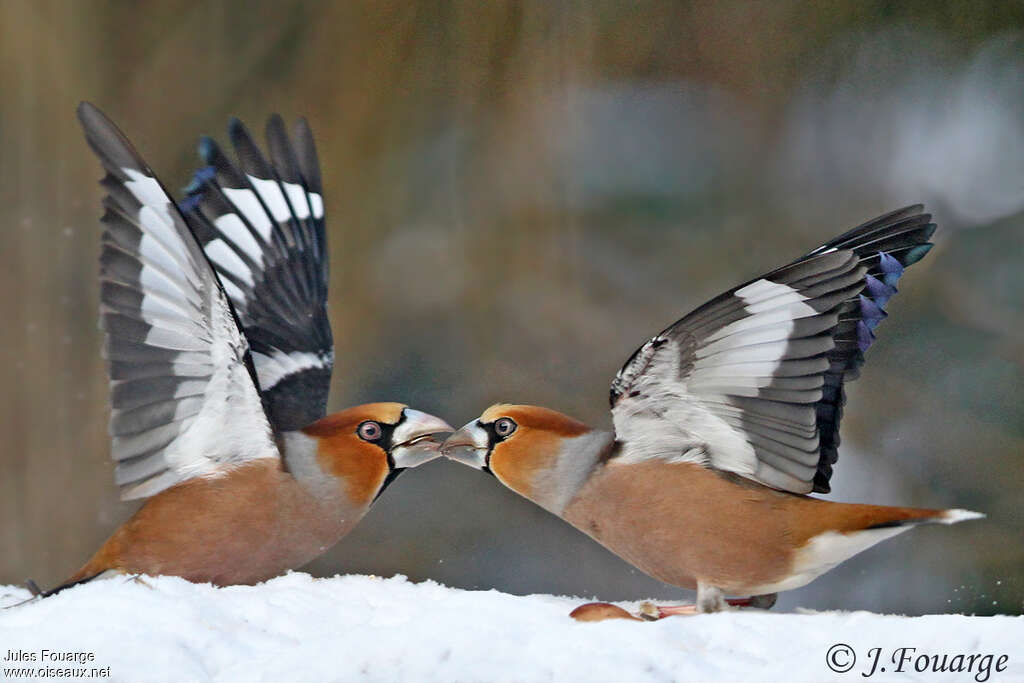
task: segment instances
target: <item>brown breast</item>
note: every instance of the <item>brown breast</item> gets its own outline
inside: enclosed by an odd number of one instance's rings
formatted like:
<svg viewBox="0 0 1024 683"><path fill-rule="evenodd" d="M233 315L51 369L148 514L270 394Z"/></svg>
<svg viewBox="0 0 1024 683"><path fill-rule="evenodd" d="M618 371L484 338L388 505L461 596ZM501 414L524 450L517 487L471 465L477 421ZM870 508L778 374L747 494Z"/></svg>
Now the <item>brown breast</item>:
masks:
<svg viewBox="0 0 1024 683"><path fill-rule="evenodd" d="M316 557L343 537L360 519L369 506L351 506L342 495L335 500L315 499L287 473L276 459L264 459L246 464L221 477L192 479L152 497L134 516L121 526L76 576L86 577L111 568L131 573L176 575L196 582L211 582L218 585L255 583L301 566Z"/></svg>
<svg viewBox="0 0 1024 683"><path fill-rule="evenodd" d="M694 464L654 462L624 464L613 461L594 474L565 511L566 520L645 572L662 581L687 588L694 589L699 577L730 593L745 594L746 587L771 583L788 574L792 561L794 540L789 519L791 507L807 498L778 492L756 484L742 484Z"/></svg>

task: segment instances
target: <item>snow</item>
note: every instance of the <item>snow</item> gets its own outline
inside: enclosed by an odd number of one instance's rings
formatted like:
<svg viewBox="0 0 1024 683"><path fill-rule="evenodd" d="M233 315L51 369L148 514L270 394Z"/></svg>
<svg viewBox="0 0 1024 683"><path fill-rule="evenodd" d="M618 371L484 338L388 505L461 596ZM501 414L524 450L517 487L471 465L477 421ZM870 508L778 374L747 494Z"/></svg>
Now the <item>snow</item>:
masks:
<svg viewBox="0 0 1024 683"><path fill-rule="evenodd" d="M176 577L115 578L75 587L53 597L0 611L0 661L14 651L37 661L0 663L0 681L7 667L80 666L66 662L39 662L43 650L92 654L85 666L110 667L107 680L120 681L466 681L639 681L784 679L788 681L866 680L1024 681L1024 617L939 615L912 618L859 612L777 613L752 611L670 618L655 622L617 620L579 624L566 615L584 599L540 595L516 596L499 592L451 589L431 581L413 583L401 576L386 578L352 575L317 580L304 573L291 573L261 585L220 588L189 583ZM972 672L916 672L919 655L983 654L992 658L975 658ZM837 643L847 644L859 659L845 676L829 671L825 654ZM0 606L9 606L29 596L26 590L0 586ZM916 647L903 664L904 674L893 676L892 656L902 647ZM882 648L877 671L869 678L872 648ZM846 651L832 651L836 665L849 662Z"/></svg>

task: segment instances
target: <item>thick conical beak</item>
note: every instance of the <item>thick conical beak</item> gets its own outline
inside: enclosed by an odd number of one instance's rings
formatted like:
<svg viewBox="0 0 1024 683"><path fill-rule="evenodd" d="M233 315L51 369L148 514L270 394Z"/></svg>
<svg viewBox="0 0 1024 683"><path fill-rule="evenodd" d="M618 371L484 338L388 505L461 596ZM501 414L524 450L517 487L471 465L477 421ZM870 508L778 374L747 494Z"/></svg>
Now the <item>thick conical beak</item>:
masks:
<svg viewBox="0 0 1024 683"><path fill-rule="evenodd" d="M486 464L486 457L490 445L488 432L480 426L477 420L473 420L447 438L441 447L441 453L448 458L478 469L483 469Z"/></svg>
<svg viewBox="0 0 1024 683"><path fill-rule="evenodd" d="M393 432L391 454L395 469L415 467L440 456L440 446L453 429L450 425L438 417L406 407L403 411L404 418L398 424Z"/></svg>

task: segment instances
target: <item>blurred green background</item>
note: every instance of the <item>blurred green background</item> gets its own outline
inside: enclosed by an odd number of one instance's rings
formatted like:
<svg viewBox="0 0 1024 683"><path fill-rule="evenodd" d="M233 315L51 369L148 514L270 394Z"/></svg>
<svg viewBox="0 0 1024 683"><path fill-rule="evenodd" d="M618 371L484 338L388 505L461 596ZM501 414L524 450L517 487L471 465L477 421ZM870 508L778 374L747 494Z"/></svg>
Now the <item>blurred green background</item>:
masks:
<svg viewBox="0 0 1024 683"><path fill-rule="evenodd" d="M899 206L924 200L940 224L936 249L904 279L859 382L851 384L833 498L865 502L983 510L987 521L914 531L862 554L805 588L782 596L781 607L868 609L890 612L1020 613L1024 607L1024 381L1024 4L1017 2L464 2L42 2L0 2L0 538L0 583L54 583L76 569L135 506L118 502L108 455L106 379L96 324L100 172L73 115L79 100L92 100L117 121L169 187L183 187L198 164L194 145L200 134L223 135L230 114L259 130L270 112L310 118L323 164L332 268L331 312L337 353L331 408L372 400L400 400L461 425L496 400L545 404L606 427L608 383L625 358L652 334L716 293L791 259L852 225ZM462 587L622 598L684 598L687 593L650 580L557 519L468 468L439 460L399 479L354 533L307 569L314 573L399 573Z"/></svg>

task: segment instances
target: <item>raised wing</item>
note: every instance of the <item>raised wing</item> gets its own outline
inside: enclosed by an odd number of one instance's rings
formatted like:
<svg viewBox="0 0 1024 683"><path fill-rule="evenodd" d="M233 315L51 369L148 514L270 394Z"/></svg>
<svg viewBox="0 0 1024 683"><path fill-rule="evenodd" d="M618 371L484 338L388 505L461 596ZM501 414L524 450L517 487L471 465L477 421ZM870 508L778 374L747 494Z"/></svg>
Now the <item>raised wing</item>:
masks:
<svg viewBox="0 0 1024 683"><path fill-rule="evenodd" d="M865 223L785 266L716 297L666 329L635 352L616 376L610 393L616 436L631 445L626 458L654 457L690 461L738 474L782 490L800 493L830 491L829 481L838 452L838 429L845 397L843 383L855 379L888 301L904 268L921 259L932 246L928 241L936 227L921 206L910 206Z"/></svg>
<svg viewBox="0 0 1024 683"><path fill-rule="evenodd" d="M112 407L110 426L116 480L123 499L148 497L191 477L213 475L248 460L278 457L256 383L247 343L215 274L187 224L155 176L119 130L96 107L84 102L77 111L88 142L108 173L101 183L105 189L101 262L101 327L106 331L105 354L109 362Z"/></svg>
<svg viewBox="0 0 1024 683"><path fill-rule="evenodd" d="M328 269L321 184L316 151L308 125L301 119L296 126L293 146L278 115L269 118L266 133L271 161L266 160L243 125L232 119L228 130L239 162L236 166L209 137L202 140L198 149L207 166L198 172L181 207L221 279L251 346L253 360L270 423L277 432L300 429L325 415L333 360L333 342L326 309Z"/></svg>

